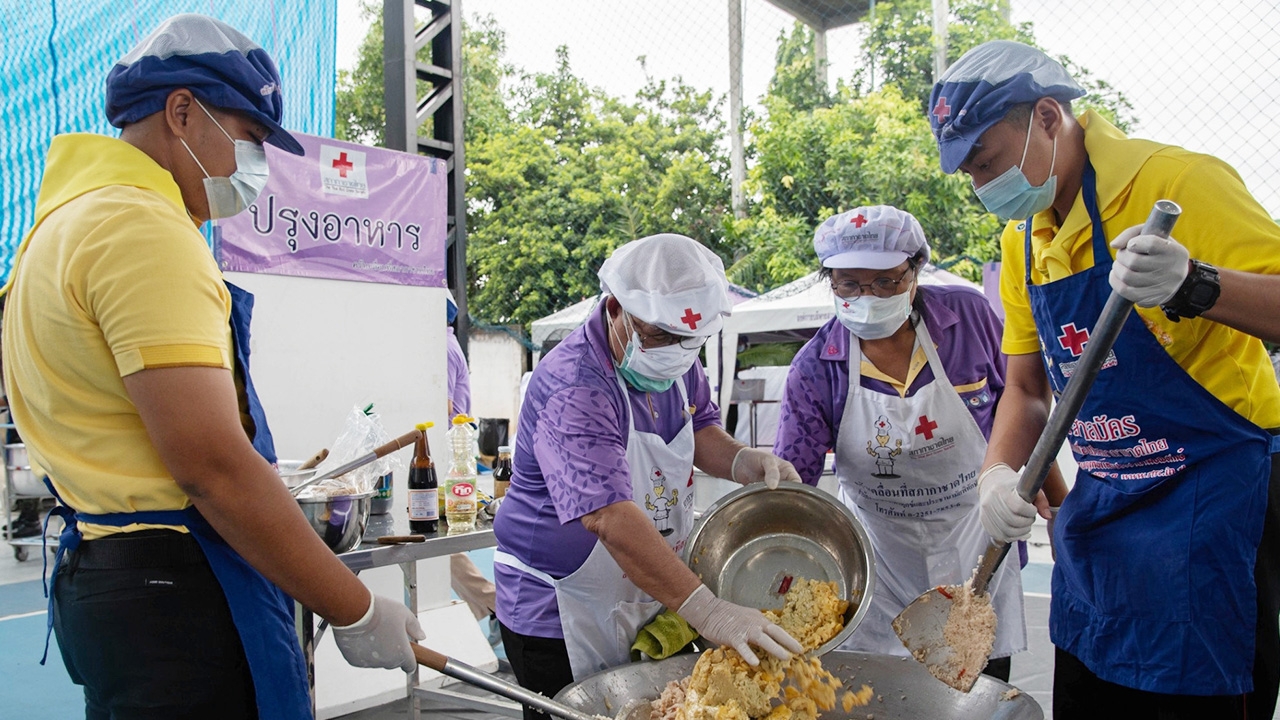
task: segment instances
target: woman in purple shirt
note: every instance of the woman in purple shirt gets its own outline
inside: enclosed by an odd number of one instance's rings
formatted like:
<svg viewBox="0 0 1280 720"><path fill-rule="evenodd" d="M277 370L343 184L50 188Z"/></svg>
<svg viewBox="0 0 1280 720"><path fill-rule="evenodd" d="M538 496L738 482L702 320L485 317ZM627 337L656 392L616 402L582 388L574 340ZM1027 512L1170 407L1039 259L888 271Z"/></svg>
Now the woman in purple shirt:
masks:
<svg viewBox="0 0 1280 720"><path fill-rule="evenodd" d="M960 583L968 578L989 539L980 524L976 483L1004 380L1005 360L1000 351L1001 323L982 294L962 287L919 287L916 274L931 254L921 226L911 214L888 206L861 207L829 218L816 230L814 245L833 292L836 314L794 358L784 394L775 453L793 463L805 482L816 485L828 450L834 449L840 499L855 513L870 535L876 558L877 581L870 610L844 649L900 655L908 654L890 626L894 617L922 592L934 586ZM1027 648L1018 563L1004 563L990 585L999 624L988 674L1008 680L1010 656Z"/></svg>

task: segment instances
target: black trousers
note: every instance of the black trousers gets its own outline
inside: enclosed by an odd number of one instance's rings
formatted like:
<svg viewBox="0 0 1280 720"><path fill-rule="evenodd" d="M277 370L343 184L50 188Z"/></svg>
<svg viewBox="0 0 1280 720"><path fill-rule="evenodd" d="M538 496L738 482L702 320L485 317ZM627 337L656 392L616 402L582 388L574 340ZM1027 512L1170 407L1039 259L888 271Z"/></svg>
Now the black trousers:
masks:
<svg viewBox="0 0 1280 720"><path fill-rule="evenodd" d="M1209 696L1165 695L1132 689L1101 680L1074 656L1060 649L1056 650L1053 693L1054 720L1101 720L1108 717L1199 720L1203 718L1237 718L1269 720L1273 717L1280 688L1280 455L1273 455L1262 538L1256 555L1255 580L1257 588L1257 618L1252 692L1236 696Z"/></svg>
<svg viewBox="0 0 1280 720"><path fill-rule="evenodd" d="M63 660L72 681L84 687L87 720L155 720L177 718L205 718L252 719L257 717L254 688L245 655L222 590L194 538L177 532L150 530L83 542L79 550L68 558L57 578L54 599L54 628Z"/></svg>
<svg viewBox="0 0 1280 720"><path fill-rule="evenodd" d="M553 698L561 689L574 682L565 640L558 638L547 638L518 634L499 622L505 652L520 686ZM523 706L523 720L548 720L549 716L538 710Z"/></svg>

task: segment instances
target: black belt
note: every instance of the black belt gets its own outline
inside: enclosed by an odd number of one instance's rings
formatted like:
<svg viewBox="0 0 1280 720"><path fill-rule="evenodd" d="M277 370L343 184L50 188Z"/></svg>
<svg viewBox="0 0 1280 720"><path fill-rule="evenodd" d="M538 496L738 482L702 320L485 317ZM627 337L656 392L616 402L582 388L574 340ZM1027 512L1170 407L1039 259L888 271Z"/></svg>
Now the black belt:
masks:
<svg viewBox="0 0 1280 720"><path fill-rule="evenodd" d="M208 563L196 539L189 534L166 530L144 530L130 533L124 533L81 542L75 553L67 559L67 563L80 569L97 570L173 567Z"/></svg>

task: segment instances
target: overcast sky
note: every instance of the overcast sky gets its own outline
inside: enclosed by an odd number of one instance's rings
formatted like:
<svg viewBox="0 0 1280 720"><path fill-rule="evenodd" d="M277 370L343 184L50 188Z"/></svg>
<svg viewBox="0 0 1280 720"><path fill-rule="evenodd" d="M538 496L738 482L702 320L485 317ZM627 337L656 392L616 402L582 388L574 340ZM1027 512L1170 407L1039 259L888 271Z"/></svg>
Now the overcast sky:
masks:
<svg viewBox="0 0 1280 720"><path fill-rule="evenodd" d="M1280 133L1273 122L1280 114L1280 9L1276 0L1013 0L1013 21L1033 21L1037 42L1053 54L1063 54L1123 91L1133 103L1140 123L1132 134L1214 154L1233 164L1273 216L1280 216ZM460 0L467 17L491 13L507 34L509 62L527 71L552 70L557 46L568 45L573 71L614 95L631 96L645 81L637 56L646 56L648 74L661 79L680 75L692 86L728 92L727 1L714 0ZM744 93L749 104L763 95L773 70L777 36L791 25L791 17L763 0L744 0ZM338 0L338 68L350 68L367 26L360 16L358 0ZM850 26L828 32L830 80L851 75L859 63L860 26Z"/></svg>

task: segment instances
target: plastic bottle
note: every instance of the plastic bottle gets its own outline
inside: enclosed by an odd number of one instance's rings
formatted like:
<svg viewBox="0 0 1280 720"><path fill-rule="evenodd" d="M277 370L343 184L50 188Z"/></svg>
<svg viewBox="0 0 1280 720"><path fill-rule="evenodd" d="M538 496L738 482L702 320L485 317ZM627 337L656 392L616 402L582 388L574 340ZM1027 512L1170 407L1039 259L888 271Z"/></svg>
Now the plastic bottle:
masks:
<svg viewBox="0 0 1280 720"><path fill-rule="evenodd" d="M494 498L505 497L513 472L510 446L503 445L498 448L498 454L496 464L493 472L494 482Z"/></svg>
<svg viewBox="0 0 1280 720"><path fill-rule="evenodd" d="M444 486L446 516L450 532L464 532L474 528L477 510L476 483L476 432L471 423L475 420L468 416L459 414L453 418L451 427L447 434L450 448L450 463Z"/></svg>
<svg viewBox="0 0 1280 720"><path fill-rule="evenodd" d="M426 430L434 425L431 423L425 423L415 426L423 433L416 441L408 479L408 507L410 531L417 534L435 534L438 530L439 513L437 504L438 482L433 462L430 457L426 436Z"/></svg>

